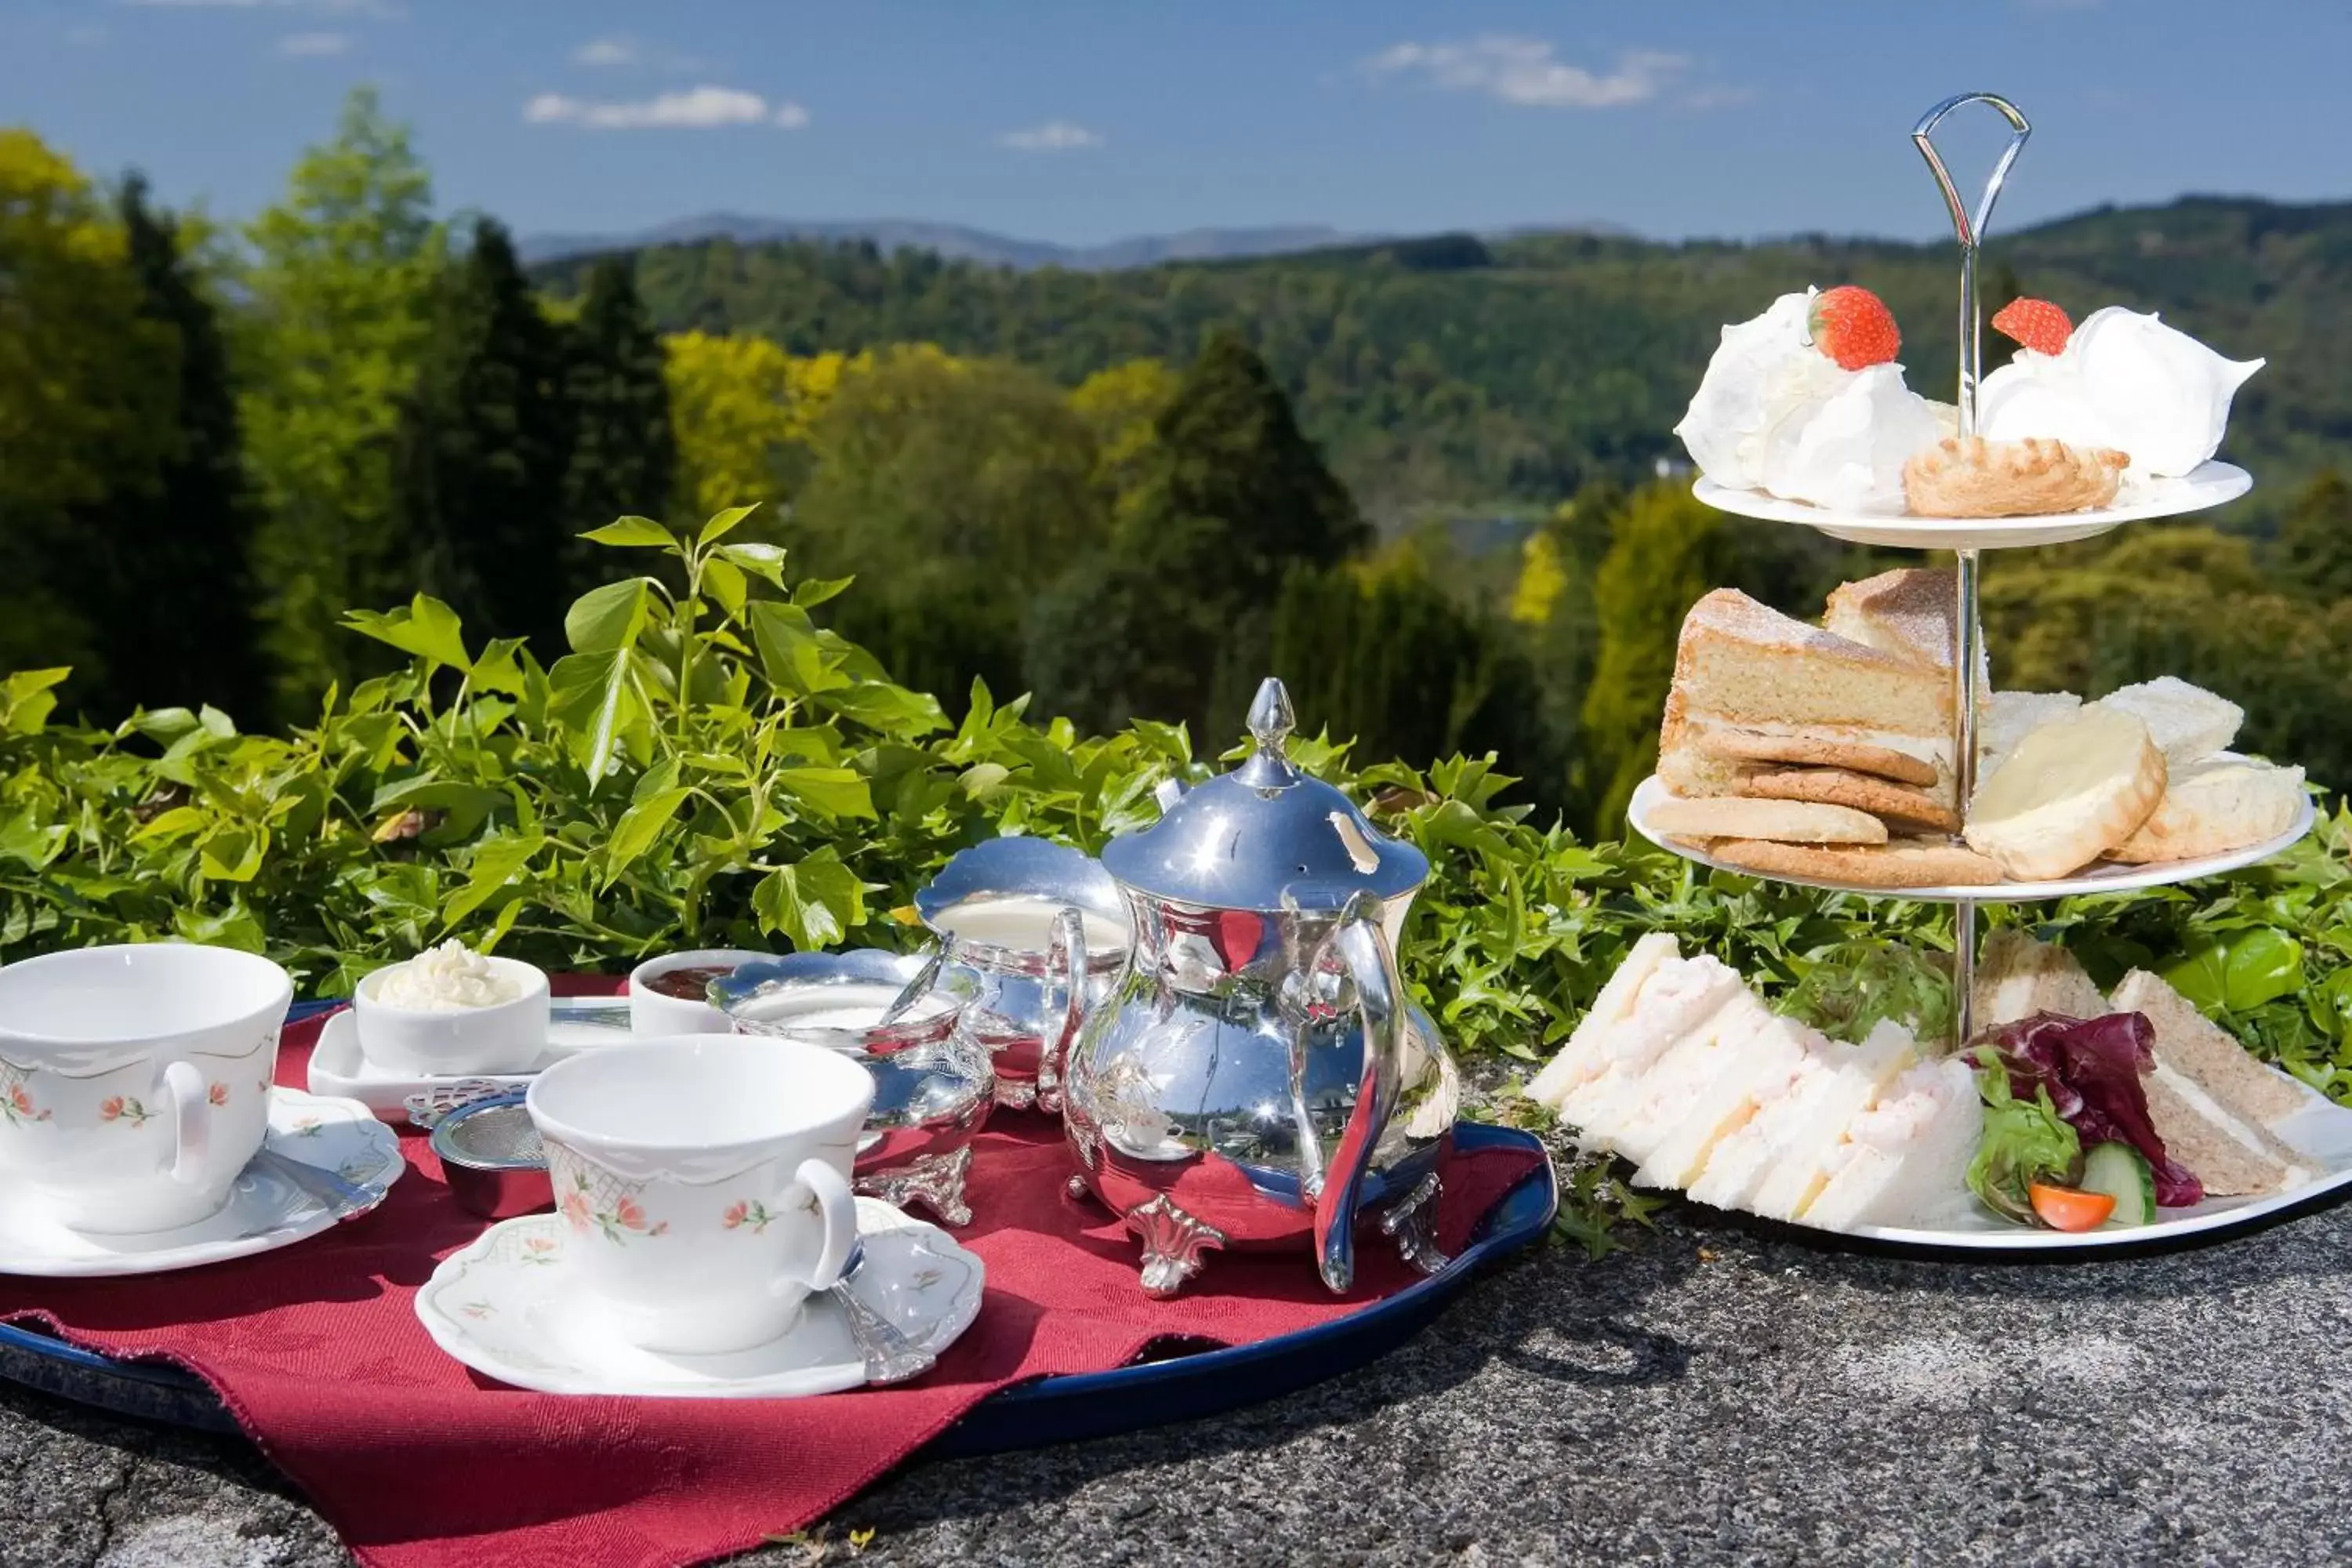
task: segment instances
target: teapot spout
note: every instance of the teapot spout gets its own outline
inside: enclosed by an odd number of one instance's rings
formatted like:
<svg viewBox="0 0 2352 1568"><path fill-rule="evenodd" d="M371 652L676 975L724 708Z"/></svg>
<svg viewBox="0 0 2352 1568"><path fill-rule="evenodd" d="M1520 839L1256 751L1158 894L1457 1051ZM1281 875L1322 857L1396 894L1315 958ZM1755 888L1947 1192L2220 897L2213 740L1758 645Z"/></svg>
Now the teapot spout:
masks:
<svg viewBox="0 0 2352 1568"><path fill-rule="evenodd" d="M1361 1073L1350 1115L1322 1169L1320 1189L1315 1195L1314 1236L1318 1271L1329 1290L1343 1295L1353 1284L1355 1224L1361 1191L1381 1136L1395 1113L1405 1068L1407 1018L1401 977L1381 924L1381 904L1377 898L1360 892L1352 898L1328 940L1353 984L1362 1030Z"/></svg>

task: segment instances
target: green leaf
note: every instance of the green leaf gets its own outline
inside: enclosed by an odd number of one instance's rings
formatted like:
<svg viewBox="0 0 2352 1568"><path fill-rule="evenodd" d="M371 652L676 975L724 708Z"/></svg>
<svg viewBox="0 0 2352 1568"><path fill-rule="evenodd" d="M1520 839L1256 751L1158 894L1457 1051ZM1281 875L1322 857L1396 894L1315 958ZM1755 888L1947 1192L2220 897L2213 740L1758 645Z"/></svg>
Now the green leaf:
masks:
<svg viewBox="0 0 2352 1568"><path fill-rule="evenodd" d="M634 802L619 818L604 848L604 868L599 882L600 889L610 886L649 848L674 816L678 805L693 794L691 788L672 786Z"/></svg>
<svg viewBox="0 0 2352 1568"><path fill-rule="evenodd" d="M827 580L807 579L793 586L792 596L794 604L805 608L824 603L837 596L851 586L856 579L852 576Z"/></svg>
<svg viewBox="0 0 2352 1568"><path fill-rule="evenodd" d="M698 545L709 545L737 527L757 510L757 503L723 510L708 520L699 531L697 542Z"/></svg>
<svg viewBox="0 0 2352 1568"><path fill-rule="evenodd" d="M748 598L748 584L741 571L725 560L714 558L702 563L701 585L730 617L740 617Z"/></svg>
<svg viewBox="0 0 2352 1568"><path fill-rule="evenodd" d="M2249 1013L2269 1003L2300 991L2305 981L2302 944L2275 930L2262 929L2248 931L2230 945L2224 965L2223 1003L2231 1013Z"/></svg>
<svg viewBox="0 0 2352 1568"><path fill-rule="evenodd" d="M260 870L271 839L267 828L231 826L217 831L201 843L200 865L205 878L234 882L249 882Z"/></svg>
<svg viewBox="0 0 2352 1568"><path fill-rule="evenodd" d="M183 805L163 812L131 834L130 841L133 843L165 841L203 830L211 820L205 812L194 806Z"/></svg>
<svg viewBox="0 0 2352 1568"><path fill-rule="evenodd" d="M627 647L594 653L575 653L559 660L549 674L551 715L562 724L568 748L593 784L607 773L616 750L650 723L650 714L636 689Z"/></svg>
<svg viewBox="0 0 2352 1568"><path fill-rule="evenodd" d="M2220 1014L2226 1007L2227 949L2219 942L2208 942L2190 951L2158 972L2159 977L2208 1016Z"/></svg>
<svg viewBox="0 0 2352 1568"><path fill-rule="evenodd" d="M677 537L660 523L640 516L629 515L580 535L583 539L610 546L637 548L671 548L677 543Z"/></svg>
<svg viewBox="0 0 2352 1568"><path fill-rule="evenodd" d="M885 682L861 682L846 688L824 692L819 699L824 707L895 739L913 740L950 727L938 699L926 693L919 693Z"/></svg>
<svg viewBox="0 0 2352 1568"><path fill-rule="evenodd" d="M69 829L65 824L42 824L37 821L29 805L0 819L0 861L15 859L36 872L44 868L58 856L69 836Z"/></svg>
<svg viewBox="0 0 2352 1568"><path fill-rule="evenodd" d="M485 842L476 849L469 865L467 882L443 903L440 914L444 931L453 930L492 897L514 882L546 844L542 835L534 833L497 837Z"/></svg>
<svg viewBox="0 0 2352 1568"><path fill-rule="evenodd" d="M57 700L51 689L70 676L69 667L15 671L0 680L0 733L32 734L41 731Z"/></svg>
<svg viewBox="0 0 2352 1568"><path fill-rule="evenodd" d="M766 543L745 542L721 546L715 553L717 558L725 560L751 574L761 578L781 590L786 586L783 572L787 552L782 547Z"/></svg>
<svg viewBox="0 0 2352 1568"><path fill-rule="evenodd" d="M804 609L764 599L749 605L747 616L764 675L774 688L791 696L805 696L848 686L851 679L840 673L824 647Z"/></svg>
<svg viewBox="0 0 2352 1568"><path fill-rule="evenodd" d="M834 817L873 818L876 815L867 781L851 769L837 767L787 767L777 770L774 779L780 788L797 801L824 816Z"/></svg>
<svg viewBox="0 0 2352 1568"><path fill-rule="evenodd" d="M604 654L633 646L646 625L651 579L638 577L610 584L593 590L576 600L567 613L565 622L567 642L575 654Z"/></svg>
<svg viewBox="0 0 2352 1568"><path fill-rule="evenodd" d="M386 612L351 609L343 618L345 626L426 660L430 666L469 670L472 664L464 646L461 625L455 612L439 600L419 593L406 607Z"/></svg>
<svg viewBox="0 0 2352 1568"><path fill-rule="evenodd" d="M754 888L752 909L763 931L783 933L798 950L818 949L838 942L848 931L865 923L864 885L828 845L793 865L772 871Z"/></svg>

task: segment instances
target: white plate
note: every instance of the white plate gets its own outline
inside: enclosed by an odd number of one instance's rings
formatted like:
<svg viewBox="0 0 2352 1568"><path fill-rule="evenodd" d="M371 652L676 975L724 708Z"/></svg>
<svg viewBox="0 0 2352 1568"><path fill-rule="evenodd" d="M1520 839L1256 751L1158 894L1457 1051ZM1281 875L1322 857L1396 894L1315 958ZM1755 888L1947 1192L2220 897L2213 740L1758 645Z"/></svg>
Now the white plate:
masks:
<svg viewBox="0 0 2352 1568"><path fill-rule="evenodd" d="M767 1344L721 1355L678 1355L644 1350L618 1339L603 1320L593 1300L572 1286L562 1255L578 1238L555 1214L506 1219L442 1262L415 1300L417 1315L442 1350L478 1372L518 1387L547 1393L702 1398L783 1398L837 1392L865 1384L865 1364L838 1307L825 1292L812 1296L792 1331ZM938 1355L970 1327L980 1309L986 1277L983 1263L943 1231L877 1199L861 1197L857 1203L864 1260L849 1288L922 1349Z"/></svg>
<svg viewBox="0 0 2352 1568"><path fill-rule="evenodd" d="M566 1056L633 1038L625 1022L616 1026L588 1021L589 1016L625 1017L625 1001L600 999L556 999L547 1050L526 1073L500 1075L427 1075L386 1068L366 1058L361 1049L355 1015L347 1008L330 1016L314 1046L307 1072L310 1092L357 1100L381 1120L399 1123L408 1120L406 1102L411 1096L459 1089L511 1089L526 1087L533 1074ZM572 1016L566 1018L567 1000Z"/></svg>
<svg viewBox="0 0 2352 1568"><path fill-rule="evenodd" d="M2252 489L2252 478L2245 470L2221 461L2208 461L2185 477L2149 480L2125 488L2115 505L2067 513L1984 519L1951 519L1841 513L1751 489L1734 489L1701 477L1694 485L1694 496L1704 504L1741 516L1810 526L1842 541L1883 547L1951 550L2050 545L2091 538L2125 523L2197 512L2236 500Z"/></svg>
<svg viewBox="0 0 2352 1568"><path fill-rule="evenodd" d="M2110 1227L2077 1235L2041 1229L2006 1221L1978 1206L1939 1228L1864 1226L1843 1233L1871 1240L1924 1246L2011 1252L2073 1251L2164 1240L2240 1227L2352 1183L2352 1110L2335 1104L2290 1077L2310 1097L2308 1105L2271 1126L2281 1138L2326 1168L2314 1183L2278 1194L2234 1197L2212 1197L2187 1208L2157 1211L2163 1217L2147 1226Z"/></svg>
<svg viewBox="0 0 2352 1568"><path fill-rule="evenodd" d="M278 1173L251 1166L238 1176L226 1206L203 1221L173 1230L130 1236L89 1236L68 1228L48 1215L33 1194L14 1184L0 1184L0 1274L45 1277L113 1277L177 1270L274 1250L321 1233L338 1222L332 1209ZM266 1147L291 1160L334 1173L381 1198L405 1168L396 1135L358 1102L272 1088Z"/></svg>
<svg viewBox="0 0 2352 1568"><path fill-rule="evenodd" d="M2272 839L2218 855L2185 860L2138 865L2101 862L2074 876L2049 881L1894 889L1758 871L1715 860L1702 847L1667 839L1648 826L1649 814L1672 792L1654 774L1638 786L1629 805L1629 822L1646 840L1686 859L1738 875L1830 890L1929 901L2025 902L2086 894L2119 892L2189 881L2256 864L2289 849L2313 829L2316 812L2307 795L2291 829Z"/></svg>

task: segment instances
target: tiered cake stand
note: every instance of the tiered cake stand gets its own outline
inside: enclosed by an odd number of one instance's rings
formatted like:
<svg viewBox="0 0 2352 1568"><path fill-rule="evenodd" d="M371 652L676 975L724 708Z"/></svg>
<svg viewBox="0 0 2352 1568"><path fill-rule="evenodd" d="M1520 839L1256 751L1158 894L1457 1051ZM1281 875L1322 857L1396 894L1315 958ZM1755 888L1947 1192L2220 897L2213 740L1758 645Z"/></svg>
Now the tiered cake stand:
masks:
<svg viewBox="0 0 2352 1568"><path fill-rule="evenodd" d="M1983 656L1978 586L1981 552L1989 549L2059 543L2094 537L2126 522L2195 512L2235 500L2251 489L2251 477L2232 465L2210 461L2186 477L2137 486L2124 504L2065 514L1981 520L1934 519L1842 514L1752 491L1730 489L1703 479L1694 488L1696 499L1719 510L1750 518L1803 524L1842 540L1880 546L1952 551L1957 560L1958 646L1955 664L1955 768L1958 799L1963 807L1973 793L1977 761L1975 680ZM1960 251L1958 413L1963 436L1976 431L1980 341L1975 270L1980 240L2005 177L2030 134L2029 122L2012 103L1990 93L1954 96L1928 110L1911 133L1948 205ZM1954 905L1954 1015L1959 1041L1971 1037L1977 907L1980 903L2013 903L2182 882L2252 864L2285 850L2311 831L2315 815L2307 799L2292 830L2273 839L2221 856L2145 866L2098 865L2064 880L1895 889L1783 876L1772 879L1871 896L1948 901ZM1972 102L1985 103L2007 120L2012 132L1972 215L1964 205L1931 138L1936 126L1955 109ZM1645 827L1648 812L1666 792L1654 776L1637 790L1629 813L1636 830L1676 854L1703 864L1720 866L1697 847L1663 837Z"/></svg>

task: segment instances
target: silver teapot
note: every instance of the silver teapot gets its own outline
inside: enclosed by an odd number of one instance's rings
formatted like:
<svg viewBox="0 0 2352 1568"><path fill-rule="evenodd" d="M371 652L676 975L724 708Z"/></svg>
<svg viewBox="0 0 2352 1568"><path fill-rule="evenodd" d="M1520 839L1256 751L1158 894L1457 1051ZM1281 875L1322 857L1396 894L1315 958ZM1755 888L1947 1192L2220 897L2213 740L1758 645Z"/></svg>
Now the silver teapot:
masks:
<svg viewBox="0 0 2352 1568"><path fill-rule="evenodd" d="M1111 993L1087 1014L1065 1068L1065 1133L1079 1162L1070 1195L1091 1194L1118 1214L1141 1240L1141 1284L1152 1295L1171 1295L1202 1266L1209 1249L1312 1249L1325 1285L1341 1294L1352 1285L1358 1221L1375 1215L1409 1259L1427 1271L1444 1264L1433 1238L1438 1155L1458 1107L1459 1076L1430 1021L1409 1007L1393 954L1412 899L1430 871L1419 849L1381 833L1339 789L1302 773L1285 754L1295 715L1281 682L1266 679L1249 710L1255 751L1241 766L1188 793L1165 793L1160 823L1107 845L1102 861L1129 900L1135 945Z"/></svg>

